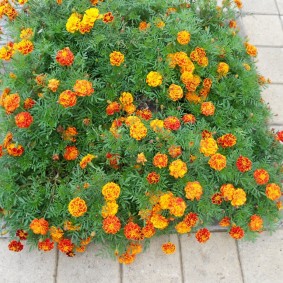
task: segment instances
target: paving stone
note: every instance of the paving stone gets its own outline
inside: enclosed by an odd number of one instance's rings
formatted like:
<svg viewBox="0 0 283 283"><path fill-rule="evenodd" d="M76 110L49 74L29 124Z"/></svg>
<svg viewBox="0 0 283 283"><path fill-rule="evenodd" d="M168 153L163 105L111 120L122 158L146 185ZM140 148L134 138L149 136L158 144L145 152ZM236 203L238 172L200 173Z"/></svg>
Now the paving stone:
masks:
<svg viewBox="0 0 283 283"><path fill-rule="evenodd" d="M257 64L259 72L266 77L270 78L273 83L283 83L283 64L280 62L283 62L283 48L271 48L262 47L258 48L258 62Z"/></svg>
<svg viewBox="0 0 283 283"><path fill-rule="evenodd" d="M281 46L283 46L283 34L282 25L279 16L273 15L249 15L243 17L243 22L245 30L251 44L256 45ZM272 32L270 32L271 30L272 28Z"/></svg>
<svg viewBox="0 0 283 283"><path fill-rule="evenodd" d="M106 258L97 255L98 251L94 247L93 245L90 245L85 253L77 253L75 257L67 257L64 253L59 252L58 266L57 277L57 283L89 283L93 282L102 283L116 283L120 282L120 271L118 262L110 258Z"/></svg>
<svg viewBox="0 0 283 283"><path fill-rule="evenodd" d="M283 15L283 0L276 0L277 2L278 7L279 9L280 15Z"/></svg>
<svg viewBox="0 0 283 283"><path fill-rule="evenodd" d="M1 270L0 281L2 283L34 283L38 282L43 283L50 283L55 282L56 251L48 252L47 253L36 251L29 252L29 247L27 246L19 253L9 251L8 248L9 240L1 238L0 241L0 272Z"/></svg>
<svg viewBox="0 0 283 283"><path fill-rule="evenodd" d="M189 238L185 235L181 236L181 248L183 261L184 279L184 283L194 283L198 282L205 283L232 283L242 283L241 270L240 265L238 260L236 243L230 236L225 233L212 233L211 237L207 243L199 244L192 233Z"/></svg>
<svg viewBox="0 0 283 283"><path fill-rule="evenodd" d="M275 0L246 0L248 1L243 1L243 9L242 7L243 12L250 13L270 14L278 14L278 10L277 9Z"/></svg>
<svg viewBox="0 0 283 283"><path fill-rule="evenodd" d="M259 239L255 243L245 242L239 242L239 249L242 266L245 282L262 283L282 283L283 275L283 266L282 262L283 256L283 230L279 230L271 236L267 233L262 233Z"/></svg>
<svg viewBox="0 0 283 283"><path fill-rule="evenodd" d="M163 236L152 240L150 247L147 251L140 255L138 255L136 261L132 264L128 266L126 265L123 266L123 283L155 283L159 282L166 283L177 283L182 282L181 266L179 250L178 239L177 235L172 235L164 237ZM165 255L161 249L161 245L169 240L176 245L176 253L169 255Z"/></svg>
<svg viewBox="0 0 283 283"><path fill-rule="evenodd" d="M269 85L267 89L263 90L262 95L262 97L267 104L268 104L271 109L271 110L274 115L271 120L269 124L282 124L283 126L283 110L282 112L283 106L283 85L277 84L279 85L272 84L270 85Z"/></svg>

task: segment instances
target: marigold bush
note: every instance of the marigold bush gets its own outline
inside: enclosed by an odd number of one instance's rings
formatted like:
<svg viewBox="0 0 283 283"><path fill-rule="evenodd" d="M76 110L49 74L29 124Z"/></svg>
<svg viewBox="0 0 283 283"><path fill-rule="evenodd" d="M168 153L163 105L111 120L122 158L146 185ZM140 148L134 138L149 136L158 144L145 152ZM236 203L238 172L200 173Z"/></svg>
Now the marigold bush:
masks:
<svg viewBox="0 0 283 283"><path fill-rule="evenodd" d="M212 235L208 226L216 222L227 229L227 234L236 239L254 239L262 230L274 230L280 217L282 187L283 131L276 133L268 129L269 110L260 95L268 80L259 74L254 62L257 55L256 47L238 35L236 19L242 4L239 0L224 0L221 8L212 0L187 1L141 0L134 1L118 0L93 1L87 0L41 0L17 1L0 0L0 17L9 23L0 37L11 40L0 48L0 58L2 67L0 106L1 113L0 160L0 215L11 237L10 251L20 252L26 243L46 252L56 247L68 256L74 256L76 252L84 252L88 243L100 244L122 263L131 264L151 237L166 234L195 232L196 240L204 244ZM175 252L175 244L169 241L160 248L167 254Z"/></svg>

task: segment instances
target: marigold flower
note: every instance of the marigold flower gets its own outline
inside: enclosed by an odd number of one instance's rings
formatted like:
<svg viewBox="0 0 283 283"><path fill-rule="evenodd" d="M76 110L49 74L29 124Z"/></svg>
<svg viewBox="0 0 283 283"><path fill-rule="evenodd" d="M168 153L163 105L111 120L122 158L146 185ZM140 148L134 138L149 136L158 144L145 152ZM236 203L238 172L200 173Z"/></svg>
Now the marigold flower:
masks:
<svg viewBox="0 0 283 283"><path fill-rule="evenodd" d="M178 157L182 154L182 150L181 146L177 146L173 145L169 147L168 151L169 155L173 158L177 158Z"/></svg>
<svg viewBox="0 0 283 283"><path fill-rule="evenodd" d="M181 125L180 121L177 117L173 116L170 116L164 119L164 128L171 130L177 130L179 129Z"/></svg>
<svg viewBox="0 0 283 283"><path fill-rule="evenodd" d="M143 166L147 160L143 152L141 154L140 152L137 156L136 162L138 163L142 163Z"/></svg>
<svg viewBox="0 0 283 283"><path fill-rule="evenodd" d="M226 167L226 158L225 156L218 153L217 153L213 155L212 155L208 163L212 169L214 169L218 171L220 171Z"/></svg>
<svg viewBox="0 0 283 283"><path fill-rule="evenodd" d="M150 27L150 23L148 23L144 21L140 22L139 26L139 30L142 31L144 31Z"/></svg>
<svg viewBox="0 0 283 283"><path fill-rule="evenodd" d="M117 214L119 205L114 201L107 201L105 205L102 207L102 211L101 213L103 218L105 218L109 216L113 216Z"/></svg>
<svg viewBox="0 0 283 283"><path fill-rule="evenodd" d="M74 142L77 140L74 137L78 135L77 129L74 127L68 127L64 132L63 130L63 135L62 135L64 140L68 140Z"/></svg>
<svg viewBox="0 0 283 283"><path fill-rule="evenodd" d="M155 232L156 232L154 227L152 223L149 221L147 221L146 224L147 225L143 227L141 231L142 235L146 238L150 238L154 236Z"/></svg>
<svg viewBox="0 0 283 283"><path fill-rule="evenodd" d="M63 49L58 51L56 55L56 61L62 66L71 66L73 63L74 59L74 55L69 48L70 47L67 47Z"/></svg>
<svg viewBox="0 0 283 283"><path fill-rule="evenodd" d="M108 234L115 234L119 231L121 227L121 223L118 217L116 216L107 216L103 221L103 225L102 227L104 231Z"/></svg>
<svg viewBox="0 0 283 283"><path fill-rule="evenodd" d="M177 217L182 217L184 214L186 207L187 207L185 201L180 197L172 197L170 202L169 207L170 214L171 214Z"/></svg>
<svg viewBox="0 0 283 283"><path fill-rule="evenodd" d="M50 242L52 241L48 238L46 239L38 242L38 249L43 251L46 252L52 250L54 247L54 242Z"/></svg>
<svg viewBox="0 0 283 283"><path fill-rule="evenodd" d="M159 29L163 29L165 27L165 23L162 21L160 20L155 23L156 27L161 28Z"/></svg>
<svg viewBox="0 0 283 283"><path fill-rule="evenodd" d="M65 108L70 107L72 107L76 105L77 99L76 93L71 91L72 90L65 90L65 91L61 93L59 97L58 102L60 104Z"/></svg>
<svg viewBox="0 0 283 283"><path fill-rule="evenodd" d="M33 35L33 30L30 28L24 28L26 29L22 29L20 34L20 38L23 39L30 39Z"/></svg>
<svg viewBox="0 0 283 283"><path fill-rule="evenodd" d="M190 102L196 104L200 103L201 101L201 99L196 93L192 92L188 92L186 95L186 99Z"/></svg>
<svg viewBox="0 0 283 283"><path fill-rule="evenodd" d="M219 205L221 204L223 200L222 195L221 193L216 193L212 195L211 200L213 204Z"/></svg>
<svg viewBox="0 0 283 283"><path fill-rule="evenodd" d="M19 237L20 240L27 240L28 234L27 232L21 229L20 229L16 231L16 236Z"/></svg>
<svg viewBox="0 0 283 283"><path fill-rule="evenodd" d="M141 237L141 227L137 224L133 222L130 222L126 224L124 228L124 234L127 239L134 240L139 240Z"/></svg>
<svg viewBox="0 0 283 283"><path fill-rule="evenodd" d="M114 18L113 14L110 12L107 13L103 15L103 19L102 19L104 23L108 23L113 22Z"/></svg>
<svg viewBox="0 0 283 283"><path fill-rule="evenodd" d="M232 198L231 203L233 206L240 206L245 204L246 200L246 194L244 190L240 188L239 188L235 190L234 190Z"/></svg>
<svg viewBox="0 0 283 283"><path fill-rule="evenodd" d="M18 252L22 251L24 246L23 245L20 241L12 240L9 244L8 246L9 250L14 252Z"/></svg>
<svg viewBox="0 0 283 283"><path fill-rule="evenodd" d="M240 172L244 172L243 173L251 170L252 168L252 163L250 159L246 157L242 156L241 156L237 159L236 164L237 168Z"/></svg>
<svg viewBox="0 0 283 283"><path fill-rule="evenodd" d="M110 64L113 66L120 66L124 61L124 56L121 52L117 51L115 51L111 53L110 56Z"/></svg>
<svg viewBox="0 0 283 283"><path fill-rule="evenodd" d="M26 55L30 53L34 50L34 46L32 42L30 40L24 39L23 40L16 44L15 45L15 50L17 50L24 55Z"/></svg>
<svg viewBox="0 0 283 283"><path fill-rule="evenodd" d="M166 254L172 254L176 251L176 247L175 244L172 243L172 242L169 242L162 244L162 251Z"/></svg>
<svg viewBox="0 0 283 283"><path fill-rule="evenodd" d="M235 189L233 185L231 184L225 184L221 186L220 191L225 201L230 201L232 200Z"/></svg>
<svg viewBox="0 0 283 283"><path fill-rule="evenodd" d="M159 202L161 209L166 210L164 209L169 209L172 198L173 200L173 196L172 192L167 192L169 193L162 194L159 199Z"/></svg>
<svg viewBox="0 0 283 283"><path fill-rule="evenodd" d="M112 102L107 106L106 111L107 115L114 115L114 114L119 112L121 109L121 107L119 103L115 102Z"/></svg>
<svg viewBox="0 0 283 283"><path fill-rule="evenodd" d="M271 183L266 186L266 191L265 191L267 198L271 199L272 200L276 200L281 197L282 194L281 191L280 187L276 184L275 183Z"/></svg>
<svg viewBox="0 0 283 283"><path fill-rule="evenodd" d="M63 237L64 233L62 229L60 228L54 227L56 226L51 226L49 230L50 234L51 237L53 241L58 243Z"/></svg>
<svg viewBox="0 0 283 283"><path fill-rule="evenodd" d="M68 146L65 148L64 155L64 159L68 160L69 161L74 160L78 157L79 153L78 149L74 146Z"/></svg>
<svg viewBox="0 0 283 283"><path fill-rule="evenodd" d="M88 164L89 163L95 158L95 156L91 154L86 154L88 155L84 156L80 162L80 166L82 169L86 168L86 167Z"/></svg>
<svg viewBox="0 0 283 283"><path fill-rule="evenodd" d="M168 158L166 154L157 153L154 157L153 160L153 164L154 166L159 168L163 168L167 167L168 162Z"/></svg>
<svg viewBox="0 0 283 283"><path fill-rule="evenodd" d="M13 143L9 143L11 144L8 144L7 149L8 154L15 157L21 156L24 152L24 149L22 145L17 145Z"/></svg>
<svg viewBox="0 0 283 283"><path fill-rule="evenodd" d="M165 229L168 225L169 224L169 220L167 219L163 216L159 214L155 214L150 218L150 222L153 224L154 228L160 229L161 230Z"/></svg>
<svg viewBox="0 0 283 283"><path fill-rule="evenodd" d="M248 43L245 43L246 49L247 54L253 57L256 57L257 55L257 48L255 46Z"/></svg>
<svg viewBox="0 0 283 283"><path fill-rule="evenodd" d="M175 84L171 84L169 87L169 96L171 100L176 101L182 98L183 96L183 90L180 86Z"/></svg>
<svg viewBox="0 0 283 283"><path fill-rule="evenodd" d="M94 88L93 90L92 83L90 81L84 80L77 80L73 88L73 89L77 96L89 96L94 93Z"/></svg>
<svg viewBox="0 0 283 283"><path fill-rule="evenodd" d="M31 109L35 104L36 102L31 98L27 98L24 102L24 109L27 110Z"/></svg>
<svg viewBox="0 0 283 283"><path fill-rule="evenodd" d="M138 243L130 243L130 244L127 249L127 253L134 255L138 254L142 252L142 245Z"/></svg>
<svg viewBox="0 0 283 283"><path fill-rule="evenodd" d="M15 52L14 45L14 43L10 42L8 43L4 46L3 45L0 49L0 59L7 61L9 61L11 59Z"/></svg>
<svg viewBox="0 0 283 283"><path fill-rule="evenodd" d="M201 78L197 75L193 75L192 77L188 79L188 81L184 84L186 85L186 89L190 92L192 92L196 91L197 87L199 86L201 82Z"/></svg>
<svg viewBox="0 0 283 283"><path fill-rule="evenodd" d="M126 253L123 254L118 257L118 262L121 263L126 264L130 264L134 262L136 258L136 255L134 254L130 254L126 252Z"/></svg>
<svg viewBox="0 0 283 283"><path fill-rule="evenodd" d="M160 175L159 174L155 172L152 172L148 174L146 178L149 184L154 184L158 183L160 179Z"/></svg>
<svg viewBox="0 0 283 283"><path fill-rule="evenodd" d="M33 118L29 112L21 112L15 116L15 122L18 128L26 128L30 127L31 123L32 125L33 119Z"/></svg>
<svg viewBox="0 0 283 283"><path fill-rule="evenodd" d="M161 85L162 83L162 79L163 79L161 74L159 72L151 71L152 72L148 73L146 80L146 82L149 86L153 87L157 87Z"/></svg>
<svg viewBox="0 0 283 283"><path fill-rule="evenodd" d="M11 142L13 139L13 134L10 132L8 132L5 137L3 143L3 148L7 148L7 147Z"/></svg>
<svg viewBox="0 0 283 283"><path fill-rule="evenodd" d="M32 230L34 234L46 235L48 231L49 227L49 223L44 218L38 219L37 218L31 221L30 226L29 226L31 230Z"/></svg>
<svg viewBox="0 0 283 283"><path fill-rule="evenodd" d="M263 228L263 220L260 216L255 214L250 217L249 227L251 231L256 231L260 232Z"/></svg>
<svg viewBox="0 0 283 283"><path fill-rule="evenodd" d="M226 76L229 71L229 66L228 64L224 62L220 62L218 65L217 72L218 72L220 76Z"/></svg>
<svg viewBox="0 0 283 283"><path fill-rule="evenodd" d="M196 225L198 220L198 215L195 213L191 212L189 213L184 217L183 221L190 227L192 227Z"/></svg>
<svg viewBox="0 0 283 283"><path fill-rule="evenodd" d="M277 141L278 140L282 142L283 142L283 131L278 131L276 134Z"/></svg>
<svg viewBox="0 0 283 283"><path fill-rule="evenodd" d="M69 253L73 251L74 245L70 239L61 239L59 243L58 244L58 248L61 252L65 253Z"/></svg>
<svg viewBox="0 0 283 283"><path fill-rule="evenodd" d="M134 99L133 100L133 95L131 93L127 92L123 92L120 97L119 99L122 104L125 105L129 105L133 103Z"/></svg>
<svg viewBox="0 0 283 283"><path fill-rule="evenodd" d="M219 223L220 226L223 227L229 227L231 224L230 218L226 216L227 217L222 218L220 222Z"/></svg>
<svg viewBox="0 0 283 283"><path fill-rule="evenodd" d="M183 178L187 172L188 171L186 163L179 159L178 159L174 161L169 165L169 174L175 178Z"/></svg>
<svg viewBox="0 0 283 283"><path fill-rule="evenodd" d="M7 113L13 113L20 105L20 97L18 93L14 93L16 94L12 94L5 96L5 98L3 100L3 106L5 109Z"/></svg>
<svg viewBox="0 0 283 283"><path fill-rule="evenodd" d="M199 229L196 233L195 236L198 242L200 243L204 243L209 240L211 234L207 228L201 228L203 229Z"/></svg>
<svg viewBox="0 0 283 283"><path fill-rule="evenodd" d="M113 182L109 182L103 186L102 191L102 195L104 196L105 200L109 201L113 201L117 199L119 197L121 189L120 186Z"/></svg>
<svg viewBox="0 0 283 283"><path fill-rule="evenodd" d="M245 234L243 229L239 226L234 226L230 229L229 233L231 237L237 240L238 240L244 237L244 233Z"/></svg>
<svg viewBox="0 0 283 283"><path fill-rule="evenodd" d="M185 114L182 118L182 119L185 124L187 123L194 124L196 122L196 118L195 117L193 114Z"/></svg>
<svg viewBox="0 0 283 283"><path fill-rule="evenodd" d="M184 221L182 221L178 223L175 227L176 231L181 234L189 233L191 231L191 227Z"/></svg>
<svg viewBox="0 0 283 283"><path fill-rule="evenodd" d="M135 123L130 126L130 136L135 139L137 140L141 140L147 136L147 129L143 123L139 122Z"/></svg>
<svg viewBox="0 0 283 283"><path fill-rule="evenodd" d="M209 156L213 155L217 152L218 148L216 141L211 137L210 138L206 138L201 140L200 145L200 152L204 154L205 156Z"/></svg>
<svg viewBox="0 0 283 283"><path fill-rule="evenodd" d="M215 107L212 102L203 102L201 105L201 113L206 116L210 116L214 115L215 109Z"/></svg>
<svg viewBox="0 0 283 283"><path fill-rule="evenodd" d="M221 147L226 148L231 147L235 145L237 141L237 138L232 134L226 134L222 136L217 139L217 142Z"/></svg>
<svg viewBox="0 0 283 283"><path fill-rule="evenodd" d="M136 111L136 115L140 117L145 120L150 120L152 117L152 111L151 113L150 109L140 109Z"/></svg>
<svg viewBox="0 0 283 283"><path fill-rule="evenodd" d="M177 36L177 40L179 44L184 45L188 44L190 41L190 33L188 31L184 30L179 32L178 32Z"/></svg>
<svg viewBox="0 0 283 283"><path fill-rule="evenodd" d="M86 202L82 199L78 197L73 199L69 202L68 209L69 213L74 217L80 217L84 215L87 211L87 207Z"/></svg>
<svg viewBox="0 0 283 283"><path fill-rule="evenodd" d="M269 179L269 175L267 171L263 169L257 169L255 170L253 175L255 180L258 185L263 185L268 183Z"/></svg>
<svg viewBox="0 0 283 283"><path fill-rule="evenodd" d="M74 33L79 30L80 23L81 21L81 17L83 17L79 14L75 12L74 13L73 12L67 21L66 26L66 30L71 33Z"/></svg>
<svg viewBox="0 0 283 283"><path fill-rule="evenodd" d="M136 106L133 104L127 104L129 105L124 105L123 109L126 113L130 115L134 113L136 110Z"/></svg>
<svg viewBox="0 0 283 283"><path fill-rule="evenodd" d="M203 193L203 189L199 182L197 181L193 181L195 182L188 182L185 188L186 198L192 201L195 199L199 201Z"/></svg>
<svg viewBox="0 0 283 283"><path fill-rule="evenodd" d="M164 127L164 122L163 120L155 119L156 120L152 120L150 123L150 127L154 130L152 131L158 132L162 131L162 130Z"/></svg>

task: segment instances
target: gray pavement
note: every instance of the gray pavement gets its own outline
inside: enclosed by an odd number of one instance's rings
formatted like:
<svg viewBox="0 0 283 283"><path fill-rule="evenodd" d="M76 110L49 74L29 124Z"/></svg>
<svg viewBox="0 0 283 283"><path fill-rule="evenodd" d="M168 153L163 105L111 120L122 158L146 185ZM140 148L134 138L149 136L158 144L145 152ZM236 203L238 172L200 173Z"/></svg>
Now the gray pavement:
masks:
<svg viewBox="0 0 283 283"><path fill-rule="evenodd" d="M20 254L12 253L7 249L8 239L0 237L0 283L87 283L155 283L159 282L167 283L283 283L283 227L271 235L264 231L255 243L234 240L218 227L212 227L211 239L206 244L200 244L195 240L194 235L189 236L180 236L174 235L158 238L152 241L150 248L144 253L138 256L136 262L129 266L123 266L110 259L97 256L97 248L93 246L89 247L86 253L77 255L72 258L68 258L63 254L57 251L53 251L47 254L36 251L30 253L26 247ZM243 13L242 23L244 31L251 43L258 47L258 69L261 74L271 79L272 83L263 93L263 98L270 106L274 114L269 126L278 130L283 130L283 0L243 0ZM160 248L161 244L169 239L176 244L177 250L174 255L164 255Z"/></svg>

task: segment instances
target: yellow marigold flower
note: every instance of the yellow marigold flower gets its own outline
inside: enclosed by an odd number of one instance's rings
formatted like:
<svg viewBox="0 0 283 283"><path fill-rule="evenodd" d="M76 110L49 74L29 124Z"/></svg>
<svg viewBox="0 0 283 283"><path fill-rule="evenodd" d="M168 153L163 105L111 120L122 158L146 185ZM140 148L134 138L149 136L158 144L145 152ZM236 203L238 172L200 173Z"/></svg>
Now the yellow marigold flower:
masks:
<svg viewBox="0 0 283 283"><path fill-rule="evenodd" d="M250 230L252 231L256 231L260 232L263 228L263 219L258 215L252 215L250 219L249 226Z"/></svg>
<svg viewBox="0 0 283 283"><path fill-rule="evenodd" d="M255 46L248 43L245 43L246 49L247 54L253 57L256 57L257 55L257 48Z"/></svg>
<svg viewBox="0 0 283 283"><path fill-rule="evenodd" d="M48 86L47 86L52 92L56 92L60 84L60 81L56 79L50 79L48 82Z"/></svg>
<svg viewBox="0 0 283 283"><path fill-rule="evenodd" d="M177 179L178 178L183 178L187 172L187 167L186 163L179 159L178 159L174 161L169 165L169 169L170 175Z"/></svg>
<svg viewBox="0 0 283 283"><path fill-rule="evenodd" d="M113 182L109 182L103 186L102 190L102 194L104 197L106 201L114 201L119 197L121 189L120 190L120 186Z"/></svg>
<svg viewBox="0 0 283 283"><path fill-rule="evenodd" d="M161 209L166 210L164 209L169 209L171 201L173 198L173 194L171 192L167 192L169 193L166 193L160 196L159 201L159 202Z"/></svg>
<svg viewBox="0 0 283 283"><path fill-rule="evenodd" d="M127 92L123 92L120 97L119 99L122 105L129 105L133 103L134 99L133 100L133 95L131 93Z"/></svg>
<svg viewBox="0 0 283 283"><path fill-rule="evenodd" d="M235 189L233 185L231 184L225 184L221 186L220 191L225 201L230 201L232 200Z"/></svg>
<svg viewBox="0 0 283 283"><path fill-rule="evenodd" d="M156 120L152 120L150 123L150 127L154 130L152 131L159 132L162 130L163 130L164 126L164 122L163 120L155 119Z"/></svg>
<svg viewBox="0 0 283 283"><path fill-rule="evenodd" d="M192 201L195 199L199 201L203 193L203 191L202 187L198 181L193 181L195 182L188 182L185 188L186 198Z"/></svg>
<svg viewBox="0 0 283 283"><path fill-rule="evenodd" d="M175 252L176 248L176 247L173 243L169 242L165 243L162 245L162 251L166 254L173 254Z"/></svg>
<svg viewBox="0 0 283 283"><path fill-rule="evenodd" d="M231 204L234 206L240 206L245 204L246 200L246 194L244 190L240 188L239 188L235 190L232 197Z"/></svg>
<svg viewBox="0 0 283 283"><path fill-rule="evenodd" d="M182 98L183 96L183 90L180 86L175 84L171 84L169 87L169 98L170 96L171 100L176 101Z"/></svg>
<svg viewBox="0 0 283 283"><path fill-rule="evenodd" d="M8 132L5 137L3 143L3 148L7 148L7 147L11 142L13 139L13 134L10 132Z"/></svg>
<svg viewBox="0 0 283 283"><path fill-rule="evenodd" d="M28 39L32 38L33 34L33 30L30 28L25 28L27 29L23 29L20 34L20 38L23 39Z"/></svg>
<svg viewBox="0 0 283 283"><path fill-rule="evenodd" d="M206 156L210 156L216 153L218 149L217 142L212 138L205 138L207 139L202 139L200 143L200 152L204 154Z"/></svg>
<svg viewBox="0 0 283 283"><path fill-rule="evenodd" d="M282 194L281 191L280 187L276 184L275 183L271 183L266 186L266 192L265 190L267 198L271 199L272 200L276 200L281 197Z"/></svg>
<svg viewBox="0 0 283 283"><path fill-rule="evenodd" d="M181 45L185 45L189 43L190 41L190 33L188 31L184 30L179 32L178 32L177 36L177 40Z"/></svg>
<svg viewBox="0 0 283 283"><path fill-rule="evenodd" d="M58 243L63 237L64 233L63 230L54 226L51 226L49 230L51 237L53 241Z"/></svg>
<svg viewBox="0 0 283 283"><path fill-rule="evenodd" d="M157 72L152 71L147 75L146 82L147 84L152 87L157 87L161 85L162 83L162 76L161 74Z"/></svg>
<svg viewBox="0 0 283 283"><path fill-rule="evenodd" d="M206 116L210 116L214 115L215 109L215 107L212 102L203 102L201 105L201 113Z"/></svg>
<svg viewBox="0 0 283 283"><path fill-rule="evenodd" d="M128 116L125 121L125 124L128 126L130 126L136 123L142 123L140 118L136 116Z"/></svg>
<svg viewBox="0 0 283 283"><path fill-rule="evenodd" d="M23 5L29 1L27 0L18 0L18 3L21 5Z"/></svg>
<svg viewBox="0 0 283 283"><path fill-rule="evenodd" d="M6 44L7 45L1 47L0 50L0 59L8 61L11 59L14 54L15 51L13 47L14 45L13 43L9 44L10 43Z"/></svg>
<svg viewBox="0 0 283 283"><path fill-rule="evenodd" d="M73 89L76 93L77 96L89 96L94 93L94 91L93 86L91 82L86 80L77 80L73 88Z"/></svg>
<svg viewBox="0 0 283 283"><path fill-rule="evenodd" d="M83 19L82 21L86 22L93 26L94 22L99 18L99 10L96 8L90 8L86 10L84 14Z"/></svg>
<svg viewBox="0 0 283 283"><path fill-rule="evenodd" d="M184 71L181 75L180 79L181 79L182 82L186 85L190 83L193 79L193 74L192 72Z"/></svg>
<svg viewBox="0 0 283 283"><path fill-rule="evenodd" d="M102 217L105 218L109 216L113 216L117 214L118 210L118 204L114 201L108 201L110 202L106 202L106 203L102 208Z"/></svg>
<svg viewBox="0 0 283 283"><path fill-rule="evenodd" d="M88 155L84 156L80 162L80 166L82 169L86 168L86 167L92 160L93 158L94 160L95 156L91 154L86 154Z"/></svg>
<svg viewBox="0 0 283 283"><path fill-rule="evenodd" d="M166 228L168 226L169 222L170 221L163 216L159 214L154 214L150 219L150 220L154 227L155 228L162 230Z"/></svg>
<svg viewBox="0 0 283 283"><path fill-rule="evenodd" d="M206 57L202 57L198 59L197 63L202 67L207 67L209 62L208 58Z"/></svg>
<svg viewBox="0 0 283 283"><path fill-rule="evenodd" d="M249 64L245 63L243 65L246 70L249 71L251 70L251 68Z"/></svg>
<svg viewBox="0 0 283 283"><path fill-rule="evenodd" d="M161 20L160 20L155 23L156 27L161 28L159 29L163 29L165 27L165 23Z"/></svg>
<svg viewBox="0 0 283 283"><path fill-rule="evenodd" d="M121 52L117 51L115 51L111 53L110 56L110 64L113 66L120 66L124 61L124 56Z"/></svg>
<svg viewBox="0 0 283 283"><path fill-rule="evenodd" d="M191 227L184 221L182 221L178 223L175 227L176 231L181 234L189 233L191 231Z"/></svg>
<svg viewBox="0 0 283 283"><path fill-rule="evenodd" d="M68 206L68 210L71 215L75 217L79 217L83 215L87 212L87 206L84 200L78 197L70 201L70 202Z"/></svg>
<svg viewBox="0 0 283 283"><path fill-rule="evenodd" d="M218 72L220 76L226 76L229 71L229 66L228 64L224 62L220 62L218 65L217 72Z"/></svg>
<svg viewBox="0 0 283 283"><path fill-rule="evenodd" d="M211 168L214 169L218 171L220 171L226 167L226 158L225 156L218 153L217 153L213 155L212 156L209 161L210 162L208 162Z"/></svg>
<svg viewBox="0 0 283 283"><path fill-rule="evenodd" d="M141 140L146 137L147 133L147 129L143 123L139 122L135 123L130 126L130 136L135 139L137 140Z"/></svg>
<svg viewBox="0 0 283 283"><path fill-rule="evenodd" d="M15 49L17 50L24 55L26 55L30 53L34 50L34 46L32 42L30 40L24 39L23 40L16 44L15 45Z"/></svg>
<svg viewBox="0 0 283 283"><path fill-rule="evenodd" d="M137 162L138 163L142 163L142 165L146 164L144 163L148 161L147 160L145 157L144 153L139 153L137 157L136 163Z"/></svg>
<svg viewBox="0 0 283 283"><path fill-rule="evenodd" d="M187 207L185 201L180 197L173 197L171 200L169 208L170 214L174 215L176 217L182 217L184 214L186 207Z"/></svg>

